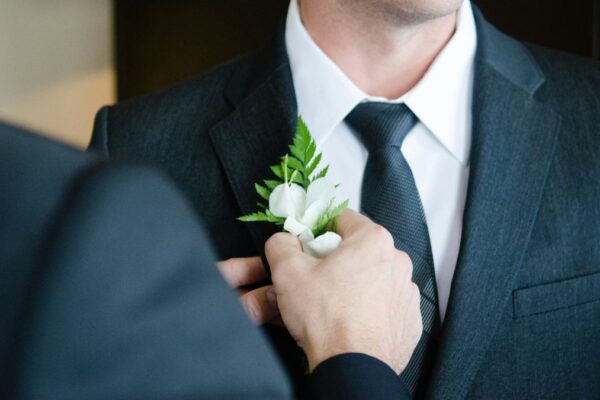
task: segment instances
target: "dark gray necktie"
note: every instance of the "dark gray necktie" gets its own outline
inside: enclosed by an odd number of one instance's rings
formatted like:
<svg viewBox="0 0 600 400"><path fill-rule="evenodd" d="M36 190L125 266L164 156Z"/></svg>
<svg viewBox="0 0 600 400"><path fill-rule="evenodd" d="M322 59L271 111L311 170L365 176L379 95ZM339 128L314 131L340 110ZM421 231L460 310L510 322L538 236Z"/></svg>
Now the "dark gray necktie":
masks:
<svg viewBox="0 0 600 400"><path fill-rule="evenodd" d="M409 132L419 122L417 118L406 105L373 102L359 104L345 120L354 130L368 151L369 155L363 179L361 198L361 208L364 214L390 231L394 238L396 248L408 253L413 263L413 280L421 291L421 309L423 321L424 333L408 365L400 377L414 395L421 380L425 381L431 368L430 363L435 349L440 327L437 292L429 234L421 202L411 169L400 150L403 140Z"/></svg>

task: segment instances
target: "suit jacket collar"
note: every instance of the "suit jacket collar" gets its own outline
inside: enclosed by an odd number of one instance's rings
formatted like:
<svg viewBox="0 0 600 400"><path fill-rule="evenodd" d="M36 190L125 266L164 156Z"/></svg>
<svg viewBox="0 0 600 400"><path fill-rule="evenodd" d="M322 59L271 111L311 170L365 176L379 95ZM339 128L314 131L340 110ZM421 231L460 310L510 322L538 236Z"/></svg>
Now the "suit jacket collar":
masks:
<svg viewBox="0 0 600 400"><path fill-rule="evenodd" d="M231 114L211 128L210 134L213 144L227 176L243 215L256 211L258 198L254 188L254 183L270 177L269 166L280 163L280 157L289 151L288 146L292 141L297 119L297 108L293 84L285 47L283 26L274 41L248 60L239 64L229 80L225 92L225 96L233 108ZM270 224L262 223L240 224L240 229L249 229L259 253L264 256L264 242L279 229Z"/></svg>
<svg viewBox="0 0 600 400"><path fill-rule="evenodd" d="M545 77L532 55L521 42L517 41L512 38L505 35L499 31L485 19L477 7L473 6L475 19L477 27L478 41L477 60L480 64L485 65L493 69L501 76L519 88L532 95L536 92L539 87L545 82Z"/></svg>

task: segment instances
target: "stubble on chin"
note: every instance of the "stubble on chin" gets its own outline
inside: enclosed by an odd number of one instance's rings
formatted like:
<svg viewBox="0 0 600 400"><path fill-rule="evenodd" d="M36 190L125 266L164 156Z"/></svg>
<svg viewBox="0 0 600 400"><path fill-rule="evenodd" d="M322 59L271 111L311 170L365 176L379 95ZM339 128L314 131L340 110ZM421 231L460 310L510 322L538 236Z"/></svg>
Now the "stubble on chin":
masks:
<svg viewBox="0 0 600 400"><path fill-rule="evenodd" d="M349 7L355 15L361 15L375 21L392 26L404 26L420 24L447 16L456 12L462 4L464 0L332 0L336 2L338 7Z"/></svg>

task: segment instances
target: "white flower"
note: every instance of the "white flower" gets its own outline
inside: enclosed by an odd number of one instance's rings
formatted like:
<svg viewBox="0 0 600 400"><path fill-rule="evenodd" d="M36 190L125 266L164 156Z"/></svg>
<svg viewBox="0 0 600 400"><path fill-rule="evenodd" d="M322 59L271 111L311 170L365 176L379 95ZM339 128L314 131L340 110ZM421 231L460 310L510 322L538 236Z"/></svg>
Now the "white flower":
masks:
<svg viewBox="0 0 600 400"><path fill-rule="evenodd" d="M299 219L304 212L306 197L306 193L302 187L294 183L290 184L285 183L276 187L269 196L269 209L274 216L285 218L292 216Z"/></svg>
<svg viewBox="0 0 600 400"><path fill-rule="evenodd" d="M313 257L322 258L326 257L334 251L340 244L342 240L341 236L334 232L327 232L306 243L306 247L310 250L309 254L312 252Z"/></svg>
<svg viewBox="0 0 600 400"><path fill-rule="evenodd" d="M284 230L298 236L302 243L304 252L319 258L326 257L338 247L342 238L334 232L328 232L314 239L313 231L317 226L319 219L334 205L335 197L335 186L325 178L319 178L310 184L306 193L302 187L294 183L285 183L278 186L273 190L269 198L269 209L272 214L278 217L285 218Z"/></svg>

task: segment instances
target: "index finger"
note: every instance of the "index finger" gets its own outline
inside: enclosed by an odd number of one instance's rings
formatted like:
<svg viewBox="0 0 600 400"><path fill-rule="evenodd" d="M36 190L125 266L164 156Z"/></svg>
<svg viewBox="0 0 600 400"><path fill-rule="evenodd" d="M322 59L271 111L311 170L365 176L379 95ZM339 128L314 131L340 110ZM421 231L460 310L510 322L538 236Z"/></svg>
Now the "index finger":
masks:
<svg viewBox="0 0 600 400"><path fill-rule="evenodd" d="M362 226L371 223L370 219L365 216L350 209L346 209L336 220L336 228L338 234L344 238L350 235Z"/></svg>
<svg viewBox="0 0 600 400"><path fill-rule="evenodd" d="M216 263L221 274L228 284L234 288L237 288L248 285L256 284L267 279L267 274L260 257L249 257L245 258L233 258Z"/></svg>

